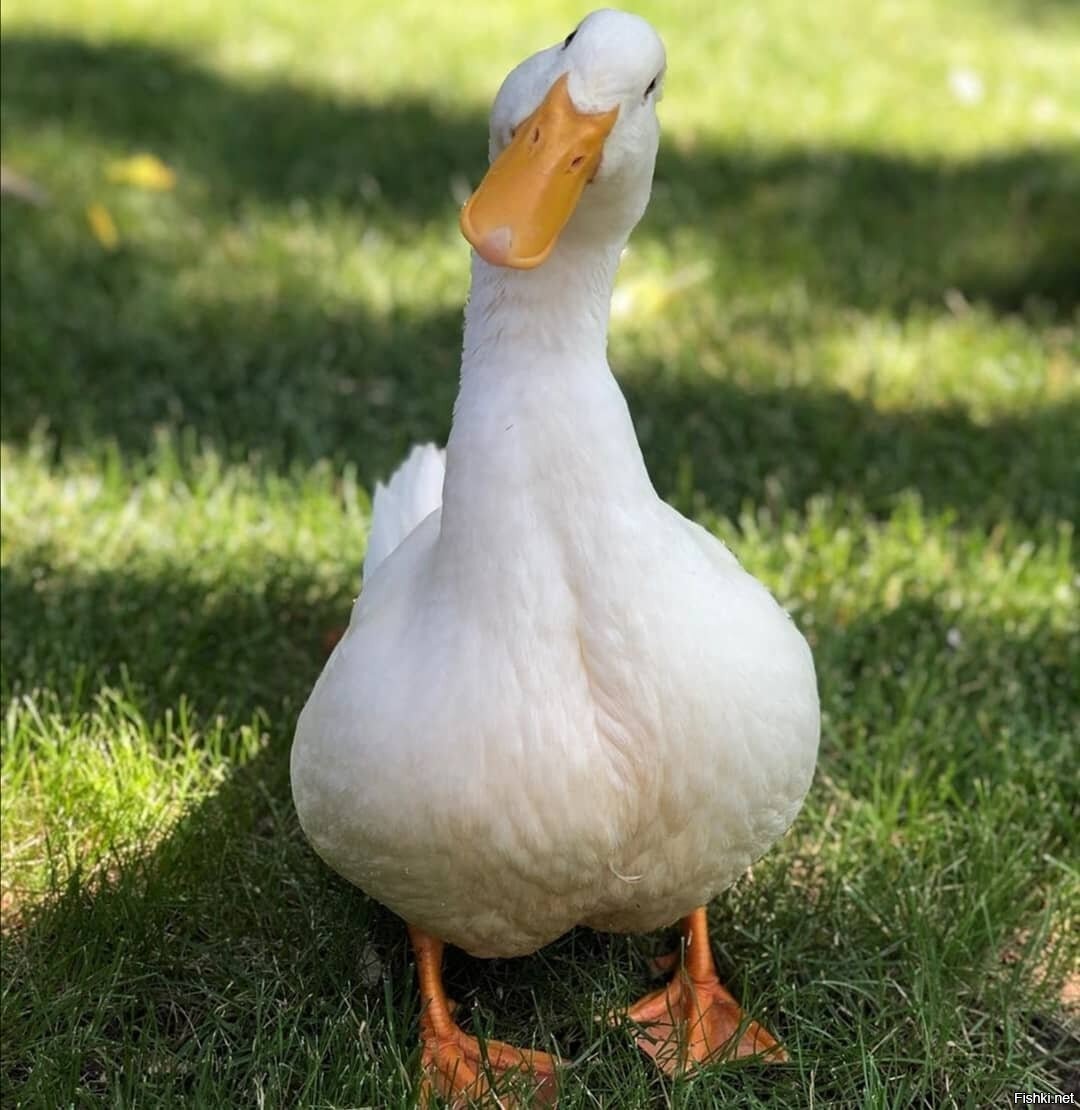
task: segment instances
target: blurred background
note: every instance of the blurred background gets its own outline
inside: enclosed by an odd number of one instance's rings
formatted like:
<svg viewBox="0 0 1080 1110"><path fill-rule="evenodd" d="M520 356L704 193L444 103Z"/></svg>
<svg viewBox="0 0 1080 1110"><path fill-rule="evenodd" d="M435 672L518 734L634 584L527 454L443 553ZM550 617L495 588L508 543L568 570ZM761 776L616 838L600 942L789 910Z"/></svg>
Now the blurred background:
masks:
<svg viewBox="0 0 1080 1110"><path fill-rule="evenodd" d="M2 16L2 286L4 1079L13 1105L405 1105L415 1067L405 953L395 922L325 871L301 840L288 798L287 753L294 718L358 587L371 492L415 440L445 440L455 392L469 263L456 212L485 169L487 110L503 75L524 56L565 36L588 9L574 4L367 2L5 0ZM793 1068L768 1078L741 1068L687 1084L677 1105L803 1105L808 1082L827 1105L984 1106L1014 1089L1062 1090L1076 1081L1076 820L1077 583L1073 530L1080 502L1080 7L1070 0L641 1L668 46L662 145L651 206L625 257L613 303L611 354L660 494L725 539L786 604L815 645L826 719L820 777L794 835L717 909L723 966L739 969L796 1053ZM638 992L651 939L626 943L576 934L536 961L451 965L453 989L507 1040L555 1035L564 1051L584 1053L581 1105L675 1105L619 1038L591 1052L591 1015Z"/></svg>

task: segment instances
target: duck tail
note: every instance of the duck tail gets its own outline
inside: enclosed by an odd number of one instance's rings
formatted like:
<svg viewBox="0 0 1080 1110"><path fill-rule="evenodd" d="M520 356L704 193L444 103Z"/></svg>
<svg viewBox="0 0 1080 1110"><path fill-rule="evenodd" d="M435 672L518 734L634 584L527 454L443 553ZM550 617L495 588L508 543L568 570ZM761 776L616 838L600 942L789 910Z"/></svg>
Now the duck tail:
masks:
<svg viewBox="0 0 1080 1110"><path fill-rule="evenodd" d="M371 523L363 569L364 579L368 579L380 563L432 512L441 506L443 481L445 472L445 451L430 443L415 446L387 483L378 482L375 489Z"/></svg>

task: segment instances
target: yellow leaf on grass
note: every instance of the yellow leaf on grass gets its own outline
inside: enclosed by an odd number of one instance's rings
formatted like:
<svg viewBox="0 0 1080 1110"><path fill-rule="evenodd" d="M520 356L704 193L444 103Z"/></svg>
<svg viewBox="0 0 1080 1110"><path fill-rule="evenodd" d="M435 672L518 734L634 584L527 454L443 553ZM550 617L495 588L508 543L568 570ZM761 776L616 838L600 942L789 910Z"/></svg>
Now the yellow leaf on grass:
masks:
<svg viewBox="0 0 1080 1110"><path fill-rule="evenodd" d="M149 191L167 191L174 188L176 180L175 172L153 154L141 153L127 158L114 161L108 165L107 174L110 181L129 185Z"/></svg>
<svg viewBox="0 0 1080 1110"><path fill-rule="evenodd" d="M116 223L107 208L99 202L93 202L86 208L86 215L92 233L100 245L107 250L115 250L120 243L120 236Z"/></svg>

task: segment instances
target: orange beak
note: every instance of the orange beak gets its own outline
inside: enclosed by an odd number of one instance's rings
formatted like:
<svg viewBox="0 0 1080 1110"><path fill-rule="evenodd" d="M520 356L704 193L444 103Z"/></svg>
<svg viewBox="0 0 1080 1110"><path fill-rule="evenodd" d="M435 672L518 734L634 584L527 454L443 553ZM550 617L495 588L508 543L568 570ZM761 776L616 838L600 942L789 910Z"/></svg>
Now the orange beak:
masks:
<svg viewBox="0 0 1080 1110"><path fill-rule="evenodd" d="M604 142L615 123L619 108L596 114L581 113L574 105L568 91L568 74L561 75L536 111L518 126L511 141L491 165L488 172L461 212L460 223L463 234L480 256L491 264L519 269L533 269L545 261L599 166Z"/></svg>

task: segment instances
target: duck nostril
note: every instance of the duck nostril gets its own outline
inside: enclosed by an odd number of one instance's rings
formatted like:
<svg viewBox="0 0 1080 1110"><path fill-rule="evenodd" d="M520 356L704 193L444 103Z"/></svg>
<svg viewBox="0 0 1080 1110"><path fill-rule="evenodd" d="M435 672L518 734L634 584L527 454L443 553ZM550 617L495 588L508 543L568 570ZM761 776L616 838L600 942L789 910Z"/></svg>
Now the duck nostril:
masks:
<svg viewBox="0 0 1080 1110"><path fill-rule="evenodd" d="M531 143L534 145L539 142L540 136L540 130L538 126L534 128L531 137Z"/></svg>
<svg viewBox="0 0 1080 1110"><path fill-rule="evenodd" d="M570 163L568 168L571 171L578 170L585 161L585 155L577 155Z"/></svg>

